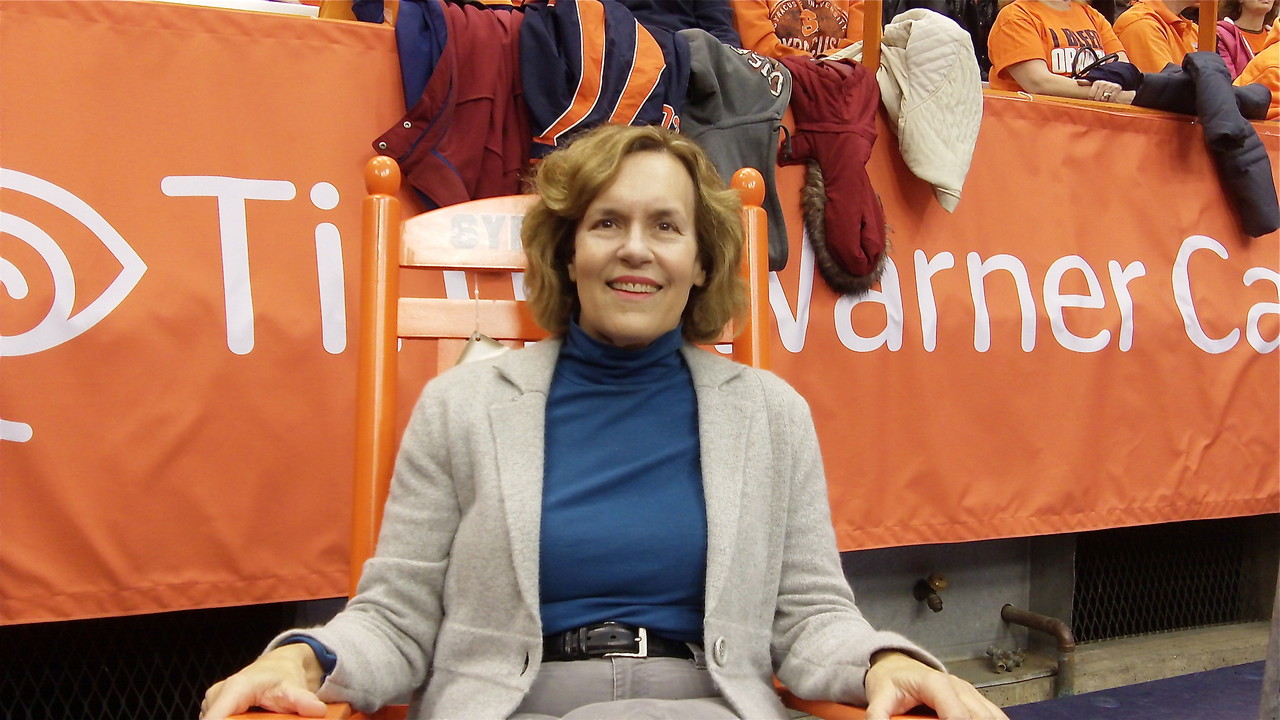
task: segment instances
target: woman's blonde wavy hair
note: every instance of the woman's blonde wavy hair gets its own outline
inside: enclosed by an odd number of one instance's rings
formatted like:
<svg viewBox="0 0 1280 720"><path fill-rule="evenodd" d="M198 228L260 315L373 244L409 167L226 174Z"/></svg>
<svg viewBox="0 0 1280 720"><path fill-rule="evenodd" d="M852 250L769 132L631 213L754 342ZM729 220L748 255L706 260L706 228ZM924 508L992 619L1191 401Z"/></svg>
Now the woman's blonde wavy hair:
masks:
<svg viewBox="0 0 1280 720"><path fill-rule="evenodd" d="M614 181L624 157L637 152L663 152L677 159L689 173L695 188L695 227L698 256L706 276L705 285L693 287L682 317L682 335L689 341L706 344L719 338L725 325L745 309L745 286L739 274L743 244L743 233L738 194L727 188L703 150L689 139L658 127L607 125L592 130L541 160L531 184L538 198L523 219L521 236L528 263L525 279L526 294L537 323L552 333L565 333L571 319L580 309L575 285L568 277L568 266L574 255L575 233L591 202Z"/></svg>

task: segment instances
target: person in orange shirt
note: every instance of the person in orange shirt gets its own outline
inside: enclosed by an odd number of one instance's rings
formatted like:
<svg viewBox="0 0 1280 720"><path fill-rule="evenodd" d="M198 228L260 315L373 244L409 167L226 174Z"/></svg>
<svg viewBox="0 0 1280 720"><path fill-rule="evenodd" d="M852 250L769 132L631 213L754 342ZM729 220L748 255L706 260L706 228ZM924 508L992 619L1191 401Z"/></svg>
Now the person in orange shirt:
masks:
<svg viewBox="0 0 1280 720"><path fill-rule="evenodd" d="M768 57L803 56L821 57L842 49L862 39L863 22L863 3L859 0L732 0L735 24L744 48Z"/></svg>
<svg viewBox="0 0 1280 720"><path fill-rule="evenodd" d="M1143 72L1150 73L1160 72L1167 64L1181 65L1184 55L1198 50L1198 28L1196 23L1181 17L1180 13L1189 7L1197 4L1196 0L1137 0L1117 18L1114 28L1133 64Z"/></svg>
<svg viewBox="0 0 1280 720"><path fill-rule="evenodd" d="M990 87L997 90L1024 91L1033 93L1129 104L1135 93L1123 90L1117 83L1103 81L1089 82L1072 78L1073 74L1106 55L1115 53L1120 61L1127 61L1123 46L1104 17L1086 3L1064 0L1016 0L1001 10L988 36L988 50L992 63Z"/></svg>
<svg viewBox="0 0 1280 720"><path fill-rule="evenodd" d="M1264 48L1257 53L1234 82L1238 87L1253 83L1258 83L1268 88L1272 95L1266 120L1280 119L1280 23L1275 23L1266 37Z"/></svg>
<svg viewBox="0 0 1280 720"><path fill-rule="evenodd" d="M1258 53L1266 46L1268 35L1280 11L1280 0L1225 0L1221 4L1219 25L1230 23L1236 27L1254 54Z"/></svg>

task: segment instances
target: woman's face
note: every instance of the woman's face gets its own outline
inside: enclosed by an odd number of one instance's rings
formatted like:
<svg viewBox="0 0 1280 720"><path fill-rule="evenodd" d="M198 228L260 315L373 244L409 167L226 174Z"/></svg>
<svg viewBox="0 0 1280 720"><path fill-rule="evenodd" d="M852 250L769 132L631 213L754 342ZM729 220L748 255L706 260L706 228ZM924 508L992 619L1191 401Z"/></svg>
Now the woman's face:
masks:
<svg viewBox="0 0 1280 720"><path fill-rule="evenodd" d="M574 257L567 267L570 280L576 283L581 309L579 324L593 338L622 348L641 349L679 324L693 286L701 286L707 278L699 260L695 224L695 191L692 179L678 159L661 151L641 151L624 157L615 180L591 202L577 228L574 243Z"/></svg>

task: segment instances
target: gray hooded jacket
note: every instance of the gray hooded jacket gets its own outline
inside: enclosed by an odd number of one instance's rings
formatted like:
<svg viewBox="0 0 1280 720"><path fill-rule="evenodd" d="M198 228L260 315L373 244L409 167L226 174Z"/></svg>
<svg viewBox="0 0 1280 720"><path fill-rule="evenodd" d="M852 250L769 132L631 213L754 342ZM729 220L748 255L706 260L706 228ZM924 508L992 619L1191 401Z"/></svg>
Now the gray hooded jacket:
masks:
<svg viewBox="0 0 1280 720"><path fill-rule="evenodd" d="M707 152L718 170L726 179L743 166L760 170L765 182L766 191L764 206L768 218L769 268L775 271L784 268L788 257L788 237L775 184L778 134L782 116L790 100L792 85L789 72L776 60L723 44L710 34L700 29L689 29L678 32L689 44L691 64L687 98L681 116L681 133L697 141Z"/></svg>

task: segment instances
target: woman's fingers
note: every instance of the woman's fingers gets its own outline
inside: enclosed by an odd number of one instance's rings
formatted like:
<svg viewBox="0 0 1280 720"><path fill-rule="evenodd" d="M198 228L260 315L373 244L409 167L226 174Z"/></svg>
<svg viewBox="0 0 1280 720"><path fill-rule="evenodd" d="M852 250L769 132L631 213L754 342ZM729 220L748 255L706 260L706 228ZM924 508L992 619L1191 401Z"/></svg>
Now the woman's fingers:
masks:
<svg viewBox="0 0 1280 720"><path fill-rule="evenodd" d="M225 680L214 684L207 692L201 706L201 720L224 720L229 715L243 712L253 707L263 707L273 712L292 713L308 717L324 717L327 708L312 689L320 686L320 672L313 652L306 644L282 645L265 654L243 669Z"/></svg>
<svg viewBox="0 0 1280 720"><path fill-rule="evenodd" d="M875 662L867 675L866 688L869 702L866 715L867 720L888 720L892 714L906 712L917 705L924 704L935 710L941 720L1009 720L1003 711L984 697L972 685L953 675L943 673L907 656L896 654Z"/></svg>
<svg viewBox="0 0 1280 720"><path fill-rule="evenodd" d="M1007 715L997 706L985 697L970 684L952 675L948 676L956 686L955 690L965 708L966 716L975 720L1008 720Z"/></svg>
<svg viewBox="0 0 1280 720"><path fill-rule="evenodd" d="M1121 91L1121 86L1116 83L1101 81L1097 81L1092 84L1090 94L1091 99L1101 102L1112 102L1118 100L1118 96Z"/></svg>

